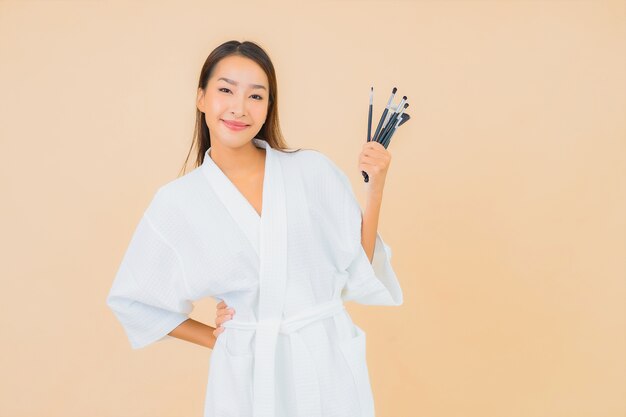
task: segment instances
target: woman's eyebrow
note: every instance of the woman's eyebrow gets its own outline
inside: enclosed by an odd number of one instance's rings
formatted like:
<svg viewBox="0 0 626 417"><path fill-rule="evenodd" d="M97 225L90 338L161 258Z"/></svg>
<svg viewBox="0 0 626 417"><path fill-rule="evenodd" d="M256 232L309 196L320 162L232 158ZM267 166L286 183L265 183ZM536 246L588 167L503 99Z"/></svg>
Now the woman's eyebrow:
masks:
<svg viewBox="0 0 626 417"><path fill-rule="evenodd" d="M223 80L230 84L234 85L238 85L238 83L230 79L222 77L219 77L217 81ZM254 89L263 89L267 91L266 87L262 85L256 84L250 84L249 86Z"/></svg>

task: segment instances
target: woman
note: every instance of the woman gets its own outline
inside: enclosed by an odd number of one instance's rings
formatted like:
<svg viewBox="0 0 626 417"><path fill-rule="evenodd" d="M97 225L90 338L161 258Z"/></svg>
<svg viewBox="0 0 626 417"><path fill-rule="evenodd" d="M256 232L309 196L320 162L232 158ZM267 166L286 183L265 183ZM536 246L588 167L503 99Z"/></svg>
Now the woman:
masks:
<svg viewBox="0 0 626 417"><path fill-rule="evenodd" d="M385 177L391 156L378 142L366 142L360 155L358 169L368 173L366 212L362 214L347 177L329 158L314 150L287 151L279 128L276 78L273 65L264 50L252 42L227 41L210 54L201 71L198 89L195 143L197 150L196 169L160 187L140 219L106 301L123 326L134 349L174 337L212 348L205 403L204 416L300 417L304 416L337 417L374 416L374 407L365 354L365 332L353 323L342 302L348 300L371 305L402 305L402 292L390 262L392 252L376 231ZM218 330L189 318L194 301L209 296L220 300L218 318L224 330ZM237 317L223 322L227 305L237 311Z"/></svg>

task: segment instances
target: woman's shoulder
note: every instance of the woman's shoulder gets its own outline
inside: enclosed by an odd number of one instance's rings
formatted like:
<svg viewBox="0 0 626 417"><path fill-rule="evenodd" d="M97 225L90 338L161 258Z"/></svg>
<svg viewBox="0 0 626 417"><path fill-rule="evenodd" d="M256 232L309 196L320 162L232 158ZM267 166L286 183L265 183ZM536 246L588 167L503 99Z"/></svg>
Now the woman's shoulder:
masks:
<svg viewBox="0 0 626 417"><path fill-rule="evenodd" d="M198 167L183 175L163 183L155 189L146 211L153 214L168 212L181 212L194 201L204 185L200 167Z"/></svg>
<svg viewBox="0 0 626 417"><path fill-rule="evenodd" d="M337 187L344 188L350 184L350 181L345 173L331 157L318 150L312 149L302 149L292 154L288 159L289 170L293 170L294 173L299 173L307 184L319 188L325 189L329 192Z"/></svg>
<svg viewBox="0 0 626 417"><path fill-rule="evenodd" d="M315 149L303 148L295 152L283 152L290 155L288 158L298 167L307 169L307 171L312 172L340 175L345 174L338 166L332 159L332 158L320 151Z"/></svg>

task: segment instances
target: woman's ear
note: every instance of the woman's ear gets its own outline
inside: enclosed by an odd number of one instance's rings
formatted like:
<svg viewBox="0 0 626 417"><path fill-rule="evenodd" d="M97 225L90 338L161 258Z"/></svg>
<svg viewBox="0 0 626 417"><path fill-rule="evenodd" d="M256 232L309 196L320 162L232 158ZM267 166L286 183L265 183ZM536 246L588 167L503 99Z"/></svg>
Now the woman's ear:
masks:
<svg viewBox="0 0 626 417"><path fill-rule="evenodd" d="M198 110L204 113L204 106L203 102L204 96L204 91L202 88L198 88L197 95L196 103Z"/></svg>

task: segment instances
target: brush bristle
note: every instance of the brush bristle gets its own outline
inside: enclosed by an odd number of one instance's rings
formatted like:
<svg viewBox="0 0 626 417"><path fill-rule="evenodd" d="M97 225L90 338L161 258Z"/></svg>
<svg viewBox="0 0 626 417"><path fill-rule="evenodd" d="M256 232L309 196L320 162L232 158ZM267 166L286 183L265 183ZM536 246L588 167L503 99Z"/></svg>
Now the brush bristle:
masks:
<svg viewBox="0 0 626 417"><path fill-rule="evenodd" d="M397 92L397 88L395 86L392 91L392 94L395 94Z"/></svg>

